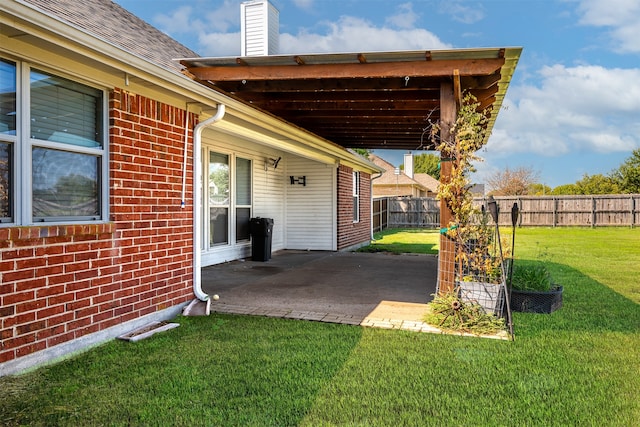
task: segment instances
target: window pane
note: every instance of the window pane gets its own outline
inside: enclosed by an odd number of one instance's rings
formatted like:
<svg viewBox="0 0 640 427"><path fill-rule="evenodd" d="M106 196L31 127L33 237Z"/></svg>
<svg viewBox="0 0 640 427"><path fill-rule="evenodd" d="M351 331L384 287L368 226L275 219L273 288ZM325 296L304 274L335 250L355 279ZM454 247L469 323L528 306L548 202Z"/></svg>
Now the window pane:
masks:
<svg viewBox="0 0 640 427"><path fill-rule="evenodd" d="M11 220L12 215L11 178L12 174L11 167L11 144L4 143L0 143L0 221L5 220Z"/></svg>
<svg viewBox="0 0 640 427"><path fill-rule="evenodd" d="M0 60L0 134L16 135L16 116L17 112L16 105L16 65L10 61Z"/></svg>
<svg viewBox="0 0 640 427"><path fill-rule="evenodd" d="M246 159L238 158L236 160L236 205L242 205L244 206L251 205L251 161Z"/></svg>
<svg viewBox="0 0 640 427"><path fill-rule="evenodd" d="M249 240L250 236L250 228L249 224L250 222L251 208L236 208L236 241L244 241Z"/></svg>
<svg viewBox="0 0 640 427"><path fill-rule="evenodd" d="M228 209L219 207L215 208L210 208L210 245L212 246L218 244L224 244L228 243Z"/></svg>
<svg viewBox="0 0 640 427"><path fill-rule="evenodd" d="M103 138L102 131L102 91L71 81L34 70L32 70L30 76L31 99L30 106L31 117L30 124L30 134L32 138L88 147L102 147Z"/></svg>
<svg viewBox="0 0 640 427"><path fill-rule="evenodd" d="M32 152L32 183L33 189L32 212L34 219L49 217L94 217L100 215L99 184L99 158L94 156L41 148L34 148Z"/></svg>
<svg viewBox="0 0 640 427"><path fill-rule="evenodd" d="M221 205L225 206L229 204L229 156L222 154L210 152L209 167L209 195L210 203L214 205Z"/></svg>
<svg viewBox="0 0 640 427"><path fill-rule="evenodd" d="M355 196L353 198L353 220L354 222L358 222L359 220L359 197Z"/></svg>

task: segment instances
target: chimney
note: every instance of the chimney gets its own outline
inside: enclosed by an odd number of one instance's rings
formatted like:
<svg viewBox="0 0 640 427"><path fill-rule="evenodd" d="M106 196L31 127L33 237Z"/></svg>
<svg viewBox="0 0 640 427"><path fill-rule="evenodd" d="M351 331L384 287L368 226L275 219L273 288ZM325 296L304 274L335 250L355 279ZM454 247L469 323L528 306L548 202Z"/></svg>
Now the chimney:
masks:
<svg viewBox="0 0 640 427"><path fill-rule="evenodd" d="M274 55L279 53L279 11L267 0L250 0L241 3L241 56L259 56Z"/></svg>
<svg viewBox="0 0 640 427"><path fill-rule="evenodd" d="M413 180L414 174L413 153L407 153L405 154L404 155L404 171L407 176Z"/></svg>

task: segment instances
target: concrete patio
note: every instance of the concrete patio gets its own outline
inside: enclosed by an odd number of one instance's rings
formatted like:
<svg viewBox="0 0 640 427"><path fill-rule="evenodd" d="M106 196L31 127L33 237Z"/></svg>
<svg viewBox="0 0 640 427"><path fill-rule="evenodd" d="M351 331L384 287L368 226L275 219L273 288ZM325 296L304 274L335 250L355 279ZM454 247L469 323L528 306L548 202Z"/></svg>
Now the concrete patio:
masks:
<svg viewBox="0 0 640 427"><path fill-rule="evenodd" d="M218 294L220 299L211 303L212 312L256 315L429 332L439 331L421 321L436 288L437 270L437 257L432 255L395 255L380 253L297 251L276 252L270 261L264 262L241 260L202 268L202 288L210 295Z"/></svg>

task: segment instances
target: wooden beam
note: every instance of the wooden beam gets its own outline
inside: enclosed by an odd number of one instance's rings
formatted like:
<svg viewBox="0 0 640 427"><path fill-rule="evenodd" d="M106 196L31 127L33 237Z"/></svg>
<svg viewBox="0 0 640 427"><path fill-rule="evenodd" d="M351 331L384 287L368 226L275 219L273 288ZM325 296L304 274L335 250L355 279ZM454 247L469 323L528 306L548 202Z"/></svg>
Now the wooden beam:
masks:
<svg viewBox="0 0 640 427"><path fill-rule="evenodd" d="M495 59L447 60L417 61L364 63L345 64L310 64L302 66L290 65L242 66L220 66L192 67L187 69L201 80L221 81L254 80L288 80L334 78L361 78L420 77L450 77L454 69L458 69L461 76L479 76L495 74L505 63L504 57Z"/></svg>
<svg viewBox="0 0 640 427"><path fill-rule="evenodd" d="M453 93L456 105L456 111L462 106L462 91L461 84L460 73L458 69L453 69Z"/></svg>
<svg viewBox="0 0 640 427"><path fill-rule="evenodd" d="M445 235L441 233L440 242L438 272L439 293L444 294L453 291L455 286L455 245L453 241ZM441 128L440 133L440 139L445 140L451 139L451 128L455 124L457 113L453 84L448 82L443 82L441 86L441 103L440 107L441 115L440 124ZM443 184L449 182L452 170L451 153L441 152L441 175L440 180ZM440 224L441 228L445 228L449 227L453 217L452 213L445 203L440 203Z"/></svg>
<svg viewBox="0 0 640 427"><path fill-rule="evenodd" d="M280 93L319 91L333 91L340 92L357 90L374 92L388 90L399 91L422 90L436 90L439 95L440 85L440 79L423 77L412 77L407 85L403 75L402 77L370 79L336 78L290 80L247 80L243 83L242 79L229 81L205 80L228 92L251 93L251 92ZM309 67L309 65L302 67L294 67L298 69Z"/></svg>

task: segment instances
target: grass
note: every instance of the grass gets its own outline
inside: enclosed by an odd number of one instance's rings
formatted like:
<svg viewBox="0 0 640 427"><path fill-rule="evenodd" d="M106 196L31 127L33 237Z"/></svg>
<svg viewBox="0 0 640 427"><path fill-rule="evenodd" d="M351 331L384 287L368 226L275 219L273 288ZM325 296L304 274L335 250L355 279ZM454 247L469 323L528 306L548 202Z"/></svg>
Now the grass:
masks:
<svg viewBox="0 0 640 427"><path fill-rule="evenodd" d="M514 313L516 340L512 342L279 319L214 314L206 318L177 318L180 327L136 343L114 341L60 363L19 376L0 378L0 423L7 425L76 425L310 426L539 425L632 426L640 420L640 351L640 296L637 277L640 272L640 229L517 229L516 261L545 258L555 280L564 286L564 308L550 315Z"/></svg>
<svg viewBox="0 0 640 427"><path fill-rule="evenodd" d="M360 252L389 252L397 254L404 253L437 254L439 242L439 230L428 230L412 228L413 229L389 229L374 234L374 240L371 245L361 248Z"/></svg>

